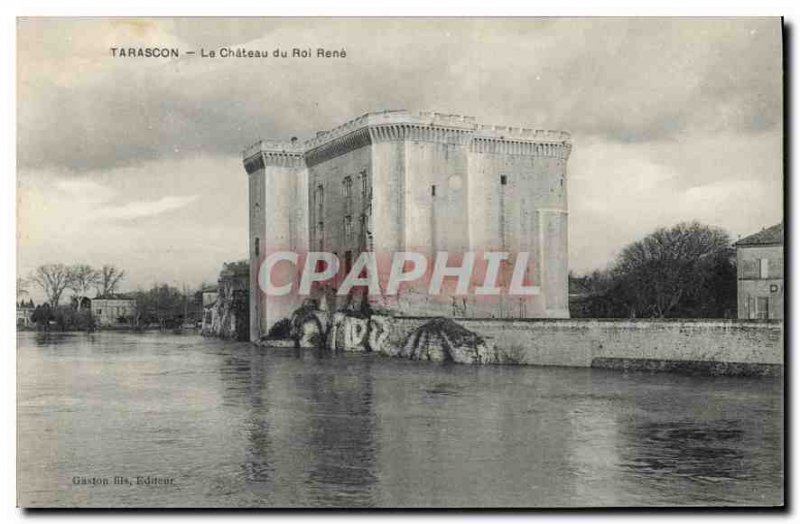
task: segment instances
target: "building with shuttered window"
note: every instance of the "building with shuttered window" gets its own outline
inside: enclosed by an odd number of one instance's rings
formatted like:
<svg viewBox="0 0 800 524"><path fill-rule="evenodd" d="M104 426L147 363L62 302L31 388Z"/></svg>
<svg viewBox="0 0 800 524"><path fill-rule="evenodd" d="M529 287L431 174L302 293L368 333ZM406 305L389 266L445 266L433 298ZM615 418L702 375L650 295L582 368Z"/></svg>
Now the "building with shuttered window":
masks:
<svg viewBox="0 0 800 524"><path fill-rule="evenodd" d="M781 223L739 240L734 245L737 251L738 295L738 318L743 319L783 319L784 301L784 225Z"/></svg>

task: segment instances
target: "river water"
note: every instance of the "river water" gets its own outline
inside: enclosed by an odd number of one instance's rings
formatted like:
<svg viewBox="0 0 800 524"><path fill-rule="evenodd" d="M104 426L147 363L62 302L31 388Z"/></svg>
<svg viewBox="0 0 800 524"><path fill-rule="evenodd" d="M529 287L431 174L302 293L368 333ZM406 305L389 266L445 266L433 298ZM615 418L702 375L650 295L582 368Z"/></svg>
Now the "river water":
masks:
<svg viewBox="0 0 800 524"><path fill-rule="evenodd" d="M369 354L328 355L287 349L263 350L245 343L228 342L191 335L102 333L38 335L18 333L18 498L23 506L145 507L473 507L522 506L527 507L693 505L774 505L783 503L782 417L782 379L703 377L565 368L446 365L407 361Z"/></svg>

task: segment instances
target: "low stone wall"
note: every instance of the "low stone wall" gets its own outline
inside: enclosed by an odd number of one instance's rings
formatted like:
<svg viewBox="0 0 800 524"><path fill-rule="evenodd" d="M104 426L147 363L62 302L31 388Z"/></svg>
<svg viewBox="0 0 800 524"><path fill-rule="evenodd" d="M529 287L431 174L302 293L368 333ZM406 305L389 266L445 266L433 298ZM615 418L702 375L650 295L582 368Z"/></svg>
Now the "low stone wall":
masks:
<svg viewBox="0 0 800 524"><path fill-rule="evenodd" d="M489 362L547 366L564 366L681 371L695 371L712 374L775 374L781 372L783 360L783 327L781 322L762 322L727 320L645 320L545 319L517 320L495 319L455 319L457 324L479 335L497 356ZM374 336L381 343L372 350L388 354L397 354L420 327L429 322L430 318L408 317L378 317L384 333Z"/></svg>
<svg viewBox="0 0 800 524"><path fill-rule="evenodd" d="M443 318L353 314L338 312L331 315L308 307L297 310L292 320L294 336L301 347L323 347L333 351L368 351L410 359L475 364L505 364L607 368L611 369L692 372L708 374L767 375L781 374L783 359L783 323L778 321L698 320L507 319Z"/></svg>

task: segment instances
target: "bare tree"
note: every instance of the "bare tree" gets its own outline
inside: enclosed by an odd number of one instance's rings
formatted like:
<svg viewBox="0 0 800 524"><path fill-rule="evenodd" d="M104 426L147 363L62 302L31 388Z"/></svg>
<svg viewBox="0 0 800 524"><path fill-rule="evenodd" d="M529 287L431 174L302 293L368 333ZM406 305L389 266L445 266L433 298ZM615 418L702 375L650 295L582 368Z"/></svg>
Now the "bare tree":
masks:
<svg viewBox="0 0 800 524"><path fill-rule="evenodd" d="M47 264L37 267L31 275L29 280L41 287L47 297L49 303L53 308L59 304L62 293L68 286L70 282L70 272L68 266L60 264Z"/></svg>
<svg viewBox="0 0 800 524"><path fill-rule="evenodd" d="M120 282L124 278L125 272L114 266L110 265L104 265L98 273L97 291L98 295L111 295L115 293Z"/></svg>
<svg viewBox="0 0 800 524"><path fill-rule="evenodd" d="M17 277L17 281L16 292L18 299L24 296L29 296L28 284L27 280L21 277Z"/></svg>
<svg viewBox="0 0 800 524"><path fill-rule="evenodd" d="M99 281L99 272L90 266L85 264L77 264L69 267L69 281L67 287L74 292L74 297L77 301L77 309L80 310L82 306L82 300L88 296L89 290L96 286Z"/></svg>

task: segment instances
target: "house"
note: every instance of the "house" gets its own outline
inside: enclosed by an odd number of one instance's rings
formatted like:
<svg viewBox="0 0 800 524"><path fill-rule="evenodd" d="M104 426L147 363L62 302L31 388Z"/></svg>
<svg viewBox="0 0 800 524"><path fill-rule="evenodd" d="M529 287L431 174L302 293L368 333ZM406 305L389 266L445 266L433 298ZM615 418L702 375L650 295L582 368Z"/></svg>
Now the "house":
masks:
<svg viewBox="0 0 800 524"><path fill-rule="evenodd" d="M218 288L214 286L202 290L201 294L202 298L202 302L203 316L201 326L201 333L209 333L212 329L213 321L216 310L215 306L216 306L218 298Z"/></svg>
<svg viewBox="0 0 800 524"><path fill-rule="evenodd" d="M99 327L114 327L133 326L136 314L136 300L129 296L120 294L112 295L100 295L91 300L91 311Z"/></svg>
<svg viewBox="0 0 800 524"><path fill-rule="evenodd" d="M32 317L35 307L33 301L25 302L17 302L17 321L16 321L18 329L28 328L33 325Z"/></svg>
<svg viewBox="0 0 800 524"><path fill-rule="evenodd" d="M249 340L249 330L250 326L248 297L249 293L249 263L245 261L224 264L219 277L217 286L203 291L203 303L204 313L201 333L206 336L213 336L221 338L245 341Z"/></svg>
<svg viewBox="0 0 800 524"><path fill-rule="evenodd" d="M738 319L783 319L784 313L784 226L783 222L734 242L737 253Z"/></svg>

